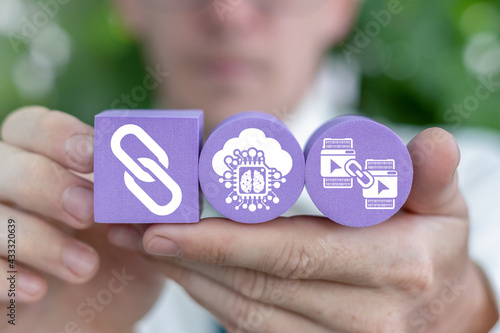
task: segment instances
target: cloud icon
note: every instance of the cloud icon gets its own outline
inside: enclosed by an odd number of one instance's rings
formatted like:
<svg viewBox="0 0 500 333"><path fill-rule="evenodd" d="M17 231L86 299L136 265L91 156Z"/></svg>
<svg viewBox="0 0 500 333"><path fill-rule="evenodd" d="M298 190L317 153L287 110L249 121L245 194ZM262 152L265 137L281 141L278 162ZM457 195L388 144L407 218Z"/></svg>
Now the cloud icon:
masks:
<svg viewBox="0 0 500 333"><path fill-rule="evenodd" d="M255 128L249 128L244 130L240 133L239 137L228 140L224 145L223 149L217 152L212 159L212 166L214 170L219 176L223 176L224 172L228 170L225 160L226 156L232 156L235 150L243 151L252 148L263 152L266 165L270 168L275 168L280 172L282 176L286 176L291 170L293 166L293 161L291 155L286 151L282 149L280 143L276 140L272 138L268 138L262 130Z"/></svg>

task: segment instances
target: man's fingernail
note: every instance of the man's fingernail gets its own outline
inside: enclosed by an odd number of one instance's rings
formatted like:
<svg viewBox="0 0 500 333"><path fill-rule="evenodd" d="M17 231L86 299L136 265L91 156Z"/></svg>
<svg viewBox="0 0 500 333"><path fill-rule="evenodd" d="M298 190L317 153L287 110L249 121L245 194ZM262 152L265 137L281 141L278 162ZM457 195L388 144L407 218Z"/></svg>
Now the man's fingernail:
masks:
<svg viewBox="0 0 500 333"><path fill-rule="evenodd" d="M65 191L63 195L62 206L67 212L78 220L84 223L89 221L93 213L93 191L87 188L79 186L72 186Z"/></svg>
<svg viewBox="0 0 500 333"><path fill-rule="evenodd" d="M30 296L35 296L39 294L44 287L44 283L43 279L33 274L29 273L23 273L19 275L17 283L20 292Z"/></svg>
<svg viewBox="0 0 500 333"><path fill-rule="evenodd" d="M110 229L108 236L109 241L113 244L117 246L129 249L136 250L142 250L142 236L137 229L127 226L121 227L115 227Z"/></svg>
<svg viewBox="0 0 500 333"><path fill-rule="evenodd" d="M181 253L181 249L176 243L169 239L159 236L154 236L146 245L146 251L151 254L166 256L178 257Z"/></svg>
<svg viewBox="0 0 500 333"><path fill-rule="evenodd" d="M83 245L75 243L71 243L66 246L63 252L63 261L67 268L76 275L82 277L86 276L93 270L97 263L98 259L96 253L90 249Z"/></svg>
<svg viewBox="0 0 500 333"><path fill-rule="evenodd" d="M93 159L94 146L93 139L91 136L83 134L76 134L69 138L66 143L66 160L69 166L86 168L92 163Z"/></svg>

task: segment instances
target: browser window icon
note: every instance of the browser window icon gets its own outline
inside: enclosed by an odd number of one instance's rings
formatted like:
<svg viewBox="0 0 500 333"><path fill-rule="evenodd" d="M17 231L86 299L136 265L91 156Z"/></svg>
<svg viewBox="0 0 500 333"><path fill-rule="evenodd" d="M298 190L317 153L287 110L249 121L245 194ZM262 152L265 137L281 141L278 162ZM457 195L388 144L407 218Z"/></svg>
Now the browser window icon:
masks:
<svg viewBox="0 0 500 333"><path fill-rule="evenodd" d="M347 172L345 166L349 160L355 159L356 155L355 150L353 150L353 140L349 138L339 139L325 138L323 142L323 148L321 152L321 177L323 177L323 188L353 188L353 179Z"/></svg>

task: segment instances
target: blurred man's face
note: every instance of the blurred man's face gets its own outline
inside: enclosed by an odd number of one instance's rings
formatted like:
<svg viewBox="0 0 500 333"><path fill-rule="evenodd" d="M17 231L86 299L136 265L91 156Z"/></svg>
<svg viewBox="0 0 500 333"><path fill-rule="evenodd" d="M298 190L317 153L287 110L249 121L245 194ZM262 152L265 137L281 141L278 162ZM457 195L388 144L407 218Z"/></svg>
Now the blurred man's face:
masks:
<svg viewBox="0 0 500 333"><path fill-rule="evenodd" d="M325 51L348 32L356 7L357 0L118 0L122 10L143 42L152 65L159 64L163 71L168 71L170 75L160 94L164 106L170 108L196 108L205 110L208 130L230 115L244 111L253 110L274 113L278 116L284 116L283 111L293 109L308 87L315 74L317 66Z"/></svg>

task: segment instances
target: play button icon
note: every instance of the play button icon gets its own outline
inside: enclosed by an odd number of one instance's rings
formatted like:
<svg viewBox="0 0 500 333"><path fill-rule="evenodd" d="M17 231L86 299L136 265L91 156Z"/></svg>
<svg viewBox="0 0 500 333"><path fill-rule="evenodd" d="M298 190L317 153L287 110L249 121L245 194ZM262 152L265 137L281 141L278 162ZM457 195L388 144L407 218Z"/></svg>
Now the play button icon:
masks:
<svg viewBox="0 0 500 333"><path fill-rule="evenodd" d="M381 192L385 190L387 190L390 188L388 187L379 180L378 183L378 194L380 195Z"/></svg>
<svg viewBox="0 0 500 333"><path fill-rule="evenodd" d="M332 160L331 161L331 171L329 172L333 173L335 170L340 169L342 168L337 164L337 163Z"/></svg>

